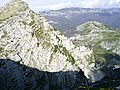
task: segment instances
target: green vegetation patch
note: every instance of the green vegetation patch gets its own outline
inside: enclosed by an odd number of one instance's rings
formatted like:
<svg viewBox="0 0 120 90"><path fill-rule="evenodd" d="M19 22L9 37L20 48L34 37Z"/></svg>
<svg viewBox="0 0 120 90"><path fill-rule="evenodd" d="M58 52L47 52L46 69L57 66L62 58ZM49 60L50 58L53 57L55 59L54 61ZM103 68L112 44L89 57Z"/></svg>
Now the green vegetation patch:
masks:
<svg viewBox="0 0 120 90"><path fill-rule="evenodd" d="M7 38L8 36L7 31L2 32L5 34L3 35L2 36L1 38Z"/></svg>
<svg viewBox="0 0 120 90"><path fill-rule="evenodd" d="M23 21L21 22L25 25L27 25L27 22Z"/></svg>
<svg viewBox="0 0 120 90"><path fill-rule="evenodd" d="M4 49L3 47L0 47L0 52L1 54Z"/></svg>
<svg viewBox="0 0 120 90"><path fill-rule="evenodd" d="M66 56L67 57L67 61L71 62L72 65L75 64L75 60L68 50L64 47L59 45L54 45L53 51L54 53L59 52Z"/></svg>
<svg viewBox="0 0 120 90"><path fill-rule="evenodd" d="M28 24L31 26L35 24L35 20L33 20Z"/></svg>

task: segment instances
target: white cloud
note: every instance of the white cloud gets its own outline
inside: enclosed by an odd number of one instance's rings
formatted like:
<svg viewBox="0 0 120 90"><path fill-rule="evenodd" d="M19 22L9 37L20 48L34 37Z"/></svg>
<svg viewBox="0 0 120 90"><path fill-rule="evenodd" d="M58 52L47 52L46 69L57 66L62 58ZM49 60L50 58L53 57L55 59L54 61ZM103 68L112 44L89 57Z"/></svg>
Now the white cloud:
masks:
<svg viewBox="0 0 120 90"><path fill-rule="evenodd" d="M120 0L110 0L109 2L109 6L112 7L120 7Z"/></svg>
<svg viewBox="0 0 120 90"><path fill-rule="evenodd" d="M82 6L80 7L89 8L112 8L113 6L118 7L120 7L120 0L86 0L82 1L81 3L78 3Z"/></svg>
<svg viewBox="0 0 120 90"><path fill-rule="evenodd" d="M63 2L56 3L45 5L38 6L34 9L37 11L40 10L38 11L43 10L54 10L63 8L68 7L76 7L91 8L106 8L119 7L120 9L120 0L69 0L69 2L66 0L63 4Z"/></svg>
<svg viewBox="0 0 120 90"><path fill-rule="evenodd" d="M93 1L89 0L86 0L81 3L81 7L88 8L94 8L98 6L99 3L100 5L100 0L91 0Z"/></svg>
<svg viewBox="0 0 120 90"><path fill-rule="evenodd" d="M66 3L60 3L48 5L43 5L35 7L34 10L38 11L39 10L55 10L67 7L72 7L74 5L70 2Z"/></svg>
<svg viewBox="0 0 120 90"><path fill-rule="evenodd" d="M76 7L91 8L104 8L119 7L120 9L120 0L35 0L37 1L31 0L24 0L22 1L26 1L29 5L31 8L32 9L35 11L46 10L54 10L63 8L68 7ZM0 6L1 6L11 0L0 0Z"/></svg>

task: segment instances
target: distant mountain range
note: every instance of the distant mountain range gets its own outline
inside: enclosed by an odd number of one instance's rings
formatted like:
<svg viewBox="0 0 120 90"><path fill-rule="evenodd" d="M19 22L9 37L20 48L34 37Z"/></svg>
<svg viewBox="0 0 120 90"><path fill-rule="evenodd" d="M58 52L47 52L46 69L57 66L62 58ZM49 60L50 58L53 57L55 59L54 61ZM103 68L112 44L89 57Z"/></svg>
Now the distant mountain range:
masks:
<svg viewBox="0 0 120 90"><path fill-rule="evenodd" d="M50 24L55 28L66 34L67 36L71 36L76 28L76 26L77 26L88 21L97 21L107 25L111 26L115 28L120 28L120 8L115 8L105 9L95 8L97 9L85 8L77 8L71 7L73 8L64 8L59 10L55 10L40 12L41 13L42 13Z"/></svg>

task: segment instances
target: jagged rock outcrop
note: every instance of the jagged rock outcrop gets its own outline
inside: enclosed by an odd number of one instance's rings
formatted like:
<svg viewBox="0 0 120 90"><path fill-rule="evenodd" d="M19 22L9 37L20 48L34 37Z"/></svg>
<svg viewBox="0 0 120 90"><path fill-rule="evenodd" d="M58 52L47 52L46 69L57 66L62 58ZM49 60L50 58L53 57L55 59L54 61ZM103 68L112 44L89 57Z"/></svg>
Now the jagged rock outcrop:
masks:
<svg viewBox="0 0 120 90"><path fill-rule="evenodd" d="M0 25L0 39L1 37L0 44L1 52L0 57L3 58L9 58L16 61L26 65L29 66L43 70L48 71L59 71L64 69L62 68L68 67L70 67L66 69L73 69L72 66L75 62L74 58L72 56L69 52L68 50L70 50L75 47L74 46L71 42L58 31L54 31L54 30L46 21L43 16L40 15L35 13L28 8L29 9L21 10L23 9L13 12L16 14L13 14L7 17L8 19L2 21L2 22ZM13 4L12 8L16 7L16 3L18 3L18 7L23 8L24 4L22 1L18 0L15 0L11 2L10 1L10 5ZM5 6L5 7L9 7L9 5L9 4ZM1 16L3 16L2 14L1 12ZM14 5L15 2L15 7ZM20 7L19 5L20 2Z"/></svg>
<svg viewBox="0 0 120 90"><path fill-rule="evenodd" d="M34 13L32 10L30 10L26 3L25 3L20 0L11 0L11 2L7 4L3 7L0 10L0 58L3 59L9 59L13 60L17 63L25 65L32 68L36 68L41 71L54 72L61 72L59 71L66 72L68 71L79 72L81 68L81 70L84 71L85 76L93 81L100 80L104 75L102 72L98 71L94 68L94 63L93 65L89 65L87 61L88 56L91 55L92 51L83 46L79 47L82 49L76 48L73 44L68 38L63 35L58 31L56 31L48 24L43 16L39 14ZM53 84L52 85L60 88L63 89L67 87L71 88L75 86L76 81L77 77L76 73L68 73L68 75L64 77L59 73L57 73L59 79ZM5 74L6 71L6 65L1 67L5 67L5 68L1 68ZM20 85L16 86L17 87L19 87L25 83L19 82ZM29 88L31 88L35 87L35 80L34 82L33 80L34 86L30 86ZM33 75L33 76L29 77L37 78L39 77ZM13 65L9 65L9 63L8 62L8 68L12 68L10 67ZM21 70L16 77L18 76L19 78L19 74L23 72ZM20 78L24 77L23 73ZM60 83L64 82L67 84L62 84ZM78 84L86 84L82 82ZM15 69L15 72L17 72L18 69ZM68 81L67 83L65 78L69 78L66 80ZM68 82L71 82L72 81L71 85ZM15 81L17 82L17 78L15 78L16 80ZM5 78L2 82L4 83ZM7 72L11 71L11 70L7 69L9 70ZM9 73L8 75L7 79L9 77ZM25 86L20 87L25 88ZM89 75L90 76L92 77L90 79ZM51 78L52 80L52 76L50 76ZM11 80L10 78L10 82L12 82ZM12 75L11 72L10 75ZM14 87L10 87L13 88L15 88ZM55 78L53 81L54 82Z"/></svg>
<svg viewBox="0 0 120 90"><path fill-rule="evenodd" d="M41 77L41 75L45 76L43 82L39 81L41 85L42 84L46 83L46 80L51 83L52 87L55 87L60 89L71 88L75 87L75 85L86 84L86 79L82 80L81 78L86 78L84 76L84 75L89 79L92 81L96 81L101 79L105 74L104 73L104 72L100 70L105 68L101 67L100 69L96 68L96 64L93 57L93 50L84 46L85 45L79 45L81 46L77 47L66 37L58 31L56 31L48 24L43 16L39 14L37 14L31 10L29 8L26 3L25 3L20 0L11 0L11 2L7 4L3 7L0 10L0 59L2 59L1 63L5 62L5 64L1 64L0 68L3 74L9 76L0 76L5 79L1 79L2 84L6 82L6 80L10 82L14 79L15 79L13 84L11 88L15 88L13 87L24 89L27 87L29 89L38 89L42 86L36 83L38 79L35 79ZM38 73L38 71L33 72L30 68L26 69L29 71L23 71L28 67L35 68L43 72L55 73L54 75L49 74L49 79L47 75L47 78L45 73ZM81 73L78 77L76 72L80 72L81 69L84 73L85 74L81 77ZM45 90L49 89L49 85L45 86ZM23 78L26 77L26 73L30 73L30 78L27 74L27 78ZM69 72L66 74L64 74L60 72ZM23 83L21 82L27 81L28 79L28 83ZM7 88L9 87L8 82L7 85L5 84ZM20 64L24 65L26 66L20 66L22 65ZM12 62L9 60L13 60ZM2 60L5 59L6 61ZM16 69L12 69L15 68L16 66ZM18 84L14 84L17 83L18 81ZM15 10L13 9L16 8ZM7 78L10 77L12 78ZM18 79L19 76L19 81ZM52 78L55 77L57 78Z"/></svg>

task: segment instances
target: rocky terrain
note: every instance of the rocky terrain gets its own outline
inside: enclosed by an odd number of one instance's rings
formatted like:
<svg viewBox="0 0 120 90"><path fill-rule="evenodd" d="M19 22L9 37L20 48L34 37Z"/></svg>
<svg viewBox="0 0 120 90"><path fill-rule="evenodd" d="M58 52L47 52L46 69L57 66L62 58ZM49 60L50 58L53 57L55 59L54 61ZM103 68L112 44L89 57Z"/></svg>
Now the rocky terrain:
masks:
<svg viewBox="0 0 120 90"><path fill-rule="evenodd" d="M93 58L90 57L89 61L92 63L94 63L93 59L94 60L95 58L96 66L96 67L100 68L100 67L104 68L102 67L114 67L114 65L117 67L119 67L120 63L119 64L120 58L120 31L116 29L113 29L113 28L103 24L95 21L90 21L92 22L89 22L82 24L81 25L77 27L75 34L75 36L73 37L71 37L72 42L73 40L74 45L79 46L83 46L87 47L92 50L93 50ZM106 73L109 70L105 70ZM100 65L97 65L98 64Z"/></svg>
<svg viewBox="0 0 120 90"><path fill-rule="evenodd" d="M12 90L14 89L19 90L27 89L44 90L72 90L81 86L89 86L94 87L95 85L91 85L91 83L101 80L104 76L109 75L111 71L115 68L119 68L120 62L120 49L119 44L120 38L120 32L102 24L97 22L89 22L77 27L76 33L74 37L68 38L64 36L61 32L55 30L46 20L41 14L38 14L31 10L26 3L20 0L12 0L7 4L0 8L0 73L0 89L5 90L9 89ZM117 86L113 86L115 87L119 86L119 83ZM98 40L97 42L97 38L99 38ZM111 42L108 41L111 40ZM101 34L106 34L104 35Z"/></svg>
<svg viewBox="0 0 120 90"><path fill-rule="evenodd" d="M120 31L119 29L115 29L111 27L101 23L94 21L89 21L91 22L87 22L76 27L75 33L74 33L73 37L70 38L73 42L76 47L83 46L87 47L89 49L93 50L93 52L91 56L88 60L88 61L90 64L95 63L95 67L100 69L101 71L105 73L105 78L104 76L101 80L91 84L92 87L98 88L102 87L107 88L113 88L120 85L120 68L119 70L120 62ZM115 89L119 90L120 88L118 87Z"/></svg>

